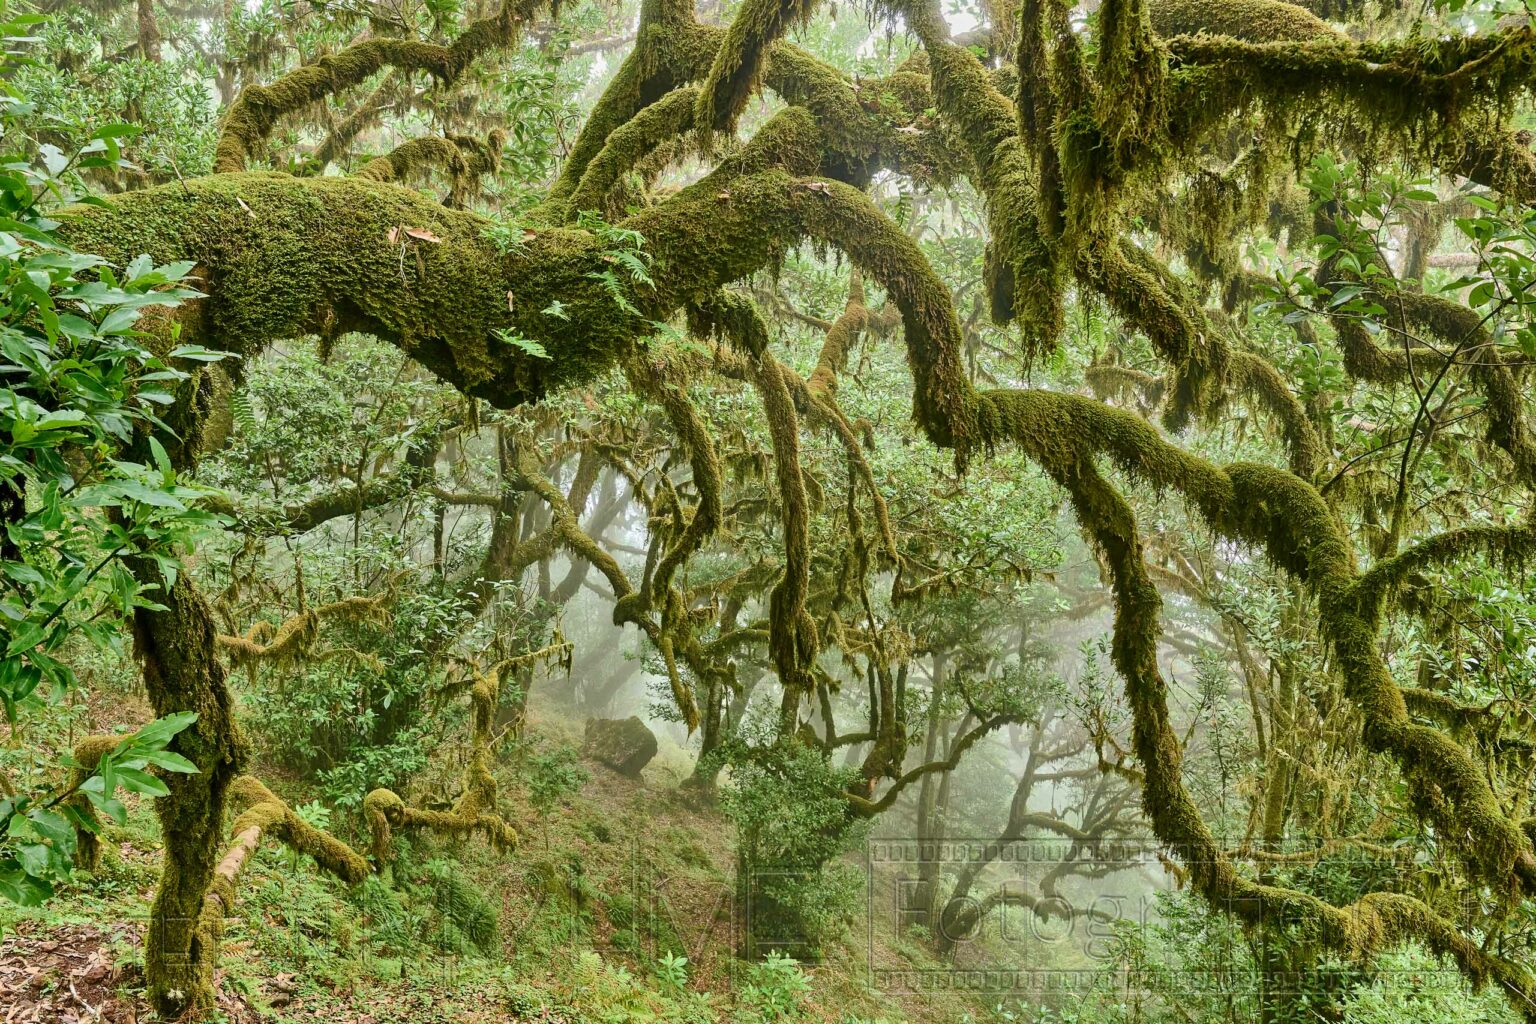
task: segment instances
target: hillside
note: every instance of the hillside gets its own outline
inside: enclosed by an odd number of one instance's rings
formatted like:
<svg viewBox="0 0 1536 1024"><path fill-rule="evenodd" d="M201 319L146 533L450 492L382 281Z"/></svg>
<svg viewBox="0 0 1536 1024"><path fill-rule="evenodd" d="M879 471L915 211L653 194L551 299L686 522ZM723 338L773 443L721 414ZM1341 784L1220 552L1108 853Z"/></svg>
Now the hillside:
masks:
<svg viewBox="0 0 1536 1024"><path fill-rule="evenodd" d="M676 1021L937 1022L956 1020L969 1006L951 997L888 999L869 987L869 943L863 921L852 921L844 942L804 969L747 964L733 957L734 866L730 825L708 801L677 786L682 751L664 740L661 754L636 781L583 757L586 781L543 818L532 809L511 765L501 767L506 816L522 825L520 846L504 858L476 839L463 843L428 837L411 844L396 871L397 894L373 879L347 888L281 848L263 847L242 877L237 906L225 934L218 1005L228 1023L339 1024ZM142 997L142 928L159 869L158 833L147 803L133 800L127 826L108 829L101 872L77 875L45 909L26 911L0 904L0 1004L8 1007L5 1023L37 1022L126 1024L153 1018ZM529 726L531 748L579 744L579 729L566 719L546 718ZM880 933L872 938L878 961L932 965L921 948ZM307 794L292 784L277 787L295 807L306 803ZM451 764L435 764L426 776L458 770Z"/></svg>

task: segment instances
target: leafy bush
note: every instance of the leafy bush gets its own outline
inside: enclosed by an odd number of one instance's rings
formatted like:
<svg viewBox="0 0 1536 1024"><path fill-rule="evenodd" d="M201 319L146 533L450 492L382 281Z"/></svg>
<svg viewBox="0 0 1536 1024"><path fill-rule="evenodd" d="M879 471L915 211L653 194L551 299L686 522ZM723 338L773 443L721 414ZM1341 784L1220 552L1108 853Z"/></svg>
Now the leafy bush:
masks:
<svg viewBox="0 0 1536 1024"><path fill-rule="evenodd" d="M762 961L749 966L745 983L738 994L739 1002L737 1020L744 1024L806 1020L810 982L795 959L775 951Z"/></svg>
<svg viewBox="0 0 1536 1024"><path fill-rule="evenodd" d="M530 802L536 812L545 815L580 789L590 778L590 774L581 763L579 752L569 744L561 744L549 750L531 754L525 760L522 779L528 790Z"/></svg>
<svg viewBox="0 0 1536 1024"><path fill-rule="evenodd" d="M733 785L724 793L723 808L737 829L738 882L749 920L746 955L774 947L815 954L855 912L864 887L861 875L851 865L835 863L837 857L857 846L868 825L849 817L843 791L853 780L855 770L831 766L820 751L796 742L736 753L733 763Z"/></svg>
<svg viewBox="0 0 1536 1024"><path fill-rule="evenodd" d="M428 592L406 594L394 603L388 623L348 622L327 626L327 641L339 655L306 662L263 674L248 699L266 756L319 782L325 801L340 808L358 808L367 792L379 786L397 788L425 766L432 741L444 732L443 723L426 720L427 703L443 674L422 649L423 636L439 635L457 617L449 601ZM348 651L367 652L367 657L347 656Z"/></svg>
<svg viewBox="0 0 1536 1024"><path fill-rule="evenodd" d="M496 907L487 900L482 890L465 879L452 862L437 859L426 862L424 877L417 889L418 894L427 897L435 914L428 935L429 943L446 952L463 955L475 953L490 955L498 951L500 934L499 913Z"/></svg>

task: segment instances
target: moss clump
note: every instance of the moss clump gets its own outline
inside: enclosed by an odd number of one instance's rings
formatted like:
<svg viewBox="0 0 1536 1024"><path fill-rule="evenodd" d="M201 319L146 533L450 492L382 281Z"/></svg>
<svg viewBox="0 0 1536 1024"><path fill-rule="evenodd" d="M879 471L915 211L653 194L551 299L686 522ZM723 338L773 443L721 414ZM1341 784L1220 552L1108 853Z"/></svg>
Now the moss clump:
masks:
<svg viewBox="0 0 1536 1024"><path fill-rule="evenodd" d="M221 635L217 638L220 647L228 652L235 663L253 671L259 664L292 662L307 655L318 638L321 625L329 621L388 621L389 615L384 598L354 596L302 611L277 625L261 619L240 636Z"/></svg>
<svg viewBox="0 0 1536 1024"><path fill-rule="evenodd" d="M463 209L475 193L481 177L499 171L505 135L498 129L483 140L461 135L441 137L428 136L412 139L385 155L368 162L356 172L357 177L367 180L405 184L424 179L435 169L442 169L449 178L450 192L446 202L450 208Z"/></svg>
<svg viewBox="0 0 1536 1024"><path fill-rule="evenodd" d="M731 23L718 49L697 100L696 121L705 132L733 130L737 119L760 80L768 46L781 36L792 25L807 21L815 9L815 0L746 0Z"/></svg>
<svg viewBox="0 0 1536 1024"><path fill-rule="evenodd" d="M645 321L618 308L602 285L588 276L605 268L598 240L585 231L542 230L515 252L500 252L485 235L490 222L469 213L452 211L406 188L349 177L301 179L269 174L228 174L118 196L110 207L72 210L64 234L77 247L122 263L145 251L165 262L192 257L215 297L200 305L199 341L251 356L272 340L361 330L398 344L429 369L469 393L501 406L514 405L610 367L617 353L628 348ZM539 340L550 357L541 358L502 340L502 333ZM571 313L569 323L541 313L558 297Z"/></svg>
<svg viewBox="0 0 1536 1024"><path fill-rule="evenodd" d="M265 86L247 86L226 112L214 159L214 173L243 172L282 116L299 112L344 89L358 86L387 66L404 71L423 70L447 85L490 49L510 46L516 39L524 22L543 4L538 0L505 0L493 14L471 24L451 45L446 46L381 35L355 44L298 69Z"/></svg>
<svg viewBox="0 0 1536 1024"><path fill-rule="evenodd" d="M1205 33L1253 42L1274 42L1316 39L1344 39L1344 35L1305 7L1277 0L1153 0L1148 4L1152 30L1165 37Z"/></svg>

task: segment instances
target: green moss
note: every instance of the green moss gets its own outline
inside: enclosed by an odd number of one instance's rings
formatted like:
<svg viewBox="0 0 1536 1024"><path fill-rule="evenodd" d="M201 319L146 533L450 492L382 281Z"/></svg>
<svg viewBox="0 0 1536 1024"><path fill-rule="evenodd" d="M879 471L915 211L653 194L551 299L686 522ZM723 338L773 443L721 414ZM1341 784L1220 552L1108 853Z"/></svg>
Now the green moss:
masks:
<svg viewBox="0 0 1536 1024"><path fill-rule="evenodd" d="M444 137L428 136L412 139L385 155L368 162L355 173L365 180L406 184L424 179L435 169L447 173L451 188L447 203L451 208L462 209L474 195L481 177L499 170L505 135L497 129L483 140L457 135Z"/></svg>
<svg viewBox="0 0 1536 1024"><path fill-rule="evenodd" d="M1524 28L1490 36L1364 44L1324 37L1278 44L1250 42L1223 36L1184 36L1168 41L1171 63L1167 138L1184 151L1217 125L1260 107L1291 121L1310 110L1336 123L1367 125L1374 139L1391 142L1408 153L1433 159L1441 142L1465 119L1502 110L1531 83L1531 66L1536 57L1536 35Z"/></svg>
<svg viewBox="0 0 1536 1024"><path fill-rule="evenodd" d="M1253 42L1271 42L1314 39L1344 39L1343 35L1305 7L1277 0L1154 0L1148 5L1152 30L1165 37L1205 33Z"/></svg>
<svg viewBox="0 0 1536 1024"><path fill-rule="evenodd" d="M215 173L244 172L281 117L303 110L340 91L361 85L380 70L391 67L406 71L425 70L445 84L453 81L488 50L512 45L522 26L541 3L505 1L493 14L473 23L449 46L378 35L299 68L267 85L245 87L226 113L214 159Z"/></svg>
<svg viewBox="0 0 1536 1024"><path fill-rule="evenodd" d="M718 49L697 100L696 121L705 132L722 132L731 130L760 81L768 47L793 25L807 22L815 8L815 0L745 0L732 20Z"/></svg>
<svg viewBox="0 0 1536 1024"><path fill-rule="evenodd" d="M643 0L635 44L588 116L546 201L561 210L612 133L639 112L678 87L703 76L712 63L723 30L696 24L691 3L686 0Z"/></svg>
<svg viewBox="0 0 1536 1024"><path fill-rule="evenodd" d="M513 664L505 661L484 672L474 671L470 687L471 719L472 723L469 754L463 772L463 792L448 811L410 807L392 790L381 788L370 791L364 799L363 812L370 831L370 851L377 871L388 872L393 864L393 833L400 829L422 829L450 836L467 837L479 831L498 850L510 849L519 841L517 832L501 815L498 805L497 784L492 771L495 737L493 729L503 675Z"/></svg>
<svg viewBox="0 0 1536 1024"><path fill-rule="evenodd" d="M516 252L499 252L486 236L487 220L449 209L398 186L343 177L300 179L268 174L229 174L123 195L109 207L72 210L64 234L80 248L123 263L144 251L165 262L192 257L215 297L201 306L200 340L250 356L272 340L362 330L398 344L426 367L465 391L503 407L529 401L554 387L601 372L631 344L645 321L618 308L602 285L587 275L604 269L599 242L585 231L541 230ZM541 358L500 340L498 332L539 339L552 358ZM558 297L570 312L569 322L542 313Z"/></svg>
<svg viewBox="0 0 1536 1024"><path fill-rule="evenodd" d="M641 110L610 133L603 147L588 164L566 207L565 219L570 219L579 211L604 209L607 195L621 177L658 147L692 128L697 90L689 88L670 91L663 98Z"/></svg>
<svg viewBox="0 0 1536 1024"><path fill-rule="evenodd" d="M161 1014L180 1014L189 1008L199 1010L213 1006L213 973L217 958L217 936L203 925L204 899L214 884L228 786L238 773L246 755L245 743L231 712L233 703L215 647L216 630L210 609L185 572L169 587L158 562L135 555L125 560L142 585L158 588L162 609L138 609L134 622L134 642L152 712L158 717L189 711L197 712L196 724L173 737L170 748L198 766L197 774L170 773L163 779L170 792L153 803L166 845L161 875L146 930L145 967L147 996Z"/></svg>
<svg viewBox="0 0 1536 1024"><path fill-rule="evenodd" d="M234 820L230 834L237 836L252 828L259 829L263 835L272 837L299 853L313 858L320 868L352 884L360 883L368 873L367 861L343 842L304 821L284 802L253 776L241 776L230 786L230 798L236 802L246 804L246 809Z"/></svg>

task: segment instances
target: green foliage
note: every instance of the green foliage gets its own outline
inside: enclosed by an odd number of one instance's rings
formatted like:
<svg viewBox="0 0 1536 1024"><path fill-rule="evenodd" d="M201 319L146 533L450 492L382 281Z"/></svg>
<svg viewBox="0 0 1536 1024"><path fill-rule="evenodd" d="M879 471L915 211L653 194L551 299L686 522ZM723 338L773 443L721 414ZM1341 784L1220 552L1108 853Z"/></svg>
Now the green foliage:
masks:
<svg viewBox="0 0 1536 1024"><path fill-rule="evenodd" d="M29 48L39 56L18 69L11 82L30 102L32 108L21 115L19 128L34 137L48 140L66 149L90 139L95 126L114 121L127 121L136 130L123 140L125 163L114 170L128 181L141 181L150 173L178 173L193 178L211 170L218 109L212 86L218 71L201 52L168 45L163 60L149 60L103 20L95 7L52 8L52 16L30 29L36 40Z"/></svg>
<svg viewBox="0 0 1536 1024"><path fill-rule="evenodd" d="M33 717L47 718L77 681L64 655L68 649L120 653L123 626L137 609L162 607L138 581L129 563L136 559L154 563L170 585L178 578L178 556L221 521L195 505L208 492L177 473L165 444L197 444L197 438L177 438L159 416L181 389L195 387L201 365L223 358L198 346L171 344L156 352L137 324L145 311L164 311L200 294L185 284L191 263L157 266L145 255L119 269L63 243L49 209L80 198L81 175L123 166L121 140L135 133L131 125L100 126L70 155L51 143L32 144L22 125L50 113L10 79L32 65L22 55L31 16L0 22L6 49L0 60L0 179L0 582L0 707L15 738ZM167 794L165 783L146 771L195 772L192 762L164 747L197 717L190 713L159 719L102 753L98 765L75 767L73 783L34 791L5 786L0 819L0 897L31 904L49 896L54 881L68 876L75 845L74 830L97 831L93 807L121 824L125 815L118 788L153 798Z"/></svg>
<svg viewBox="0 0 1536 1024"><path fill-rule="evenodd" d="M357 808L373 787L399 787L423 768L439 736L438 728L422 717L444 676L426 648L461 624L461 614L452 599L435 593L429 578L421 589L395 601L388 622L348 622L328 626L328 635L341 653L326 659L312 659L266 672L248 698L268 757L319 781L327 802L341 808ZM345 654L358 651L371 655L363 659Z"/></svg>
<svg viewBox="0 0 1536 1024"><path fill-rule="evenodd" d="M738 993L739 1005L735 1019L742 1024L769 1024L773 1022L793 1022L808 1019L807 1001L811 990L810 982L794 958L775 951L763 960L748 966L744 983Z"/></svg>
<svg viewBox="0 0 1536 1024"><path fill-rule="evenodd" d="M184 713L155 720L103 750L94 765L75 765L75 781L50 792L13 794L0 799L0 897L21 905L36 905L52 895L54 884L70 878L77 842L77 830L93 834L101 830L100 820L87 807L122 826L127 820L127 809L116 795L119 789L154 800L169 793L164 782L149 772L196 773L196 767L182 755L165 749L172 739L195 722L196 714ZM70 798L78 794L86 800L86 808Z"/></svg>
<svg viewBox="0 0 1536 1024"><path fill-rule="evenodd" d="M857 846L868 826L850 815L843 791L855 783L856 771L830 765L821 751L795 741L731 754L732 785L723 793L722 807L737 831L738 882L744 900L751 900L752 935L747 936L748 952L782 946L798 952L816 952L842 929L855 911L863 888L859 872L836 858Z"/></svg>
<svg viewBox="0 0 1536 1024"><path fill-rule="evenodd" d="M582 764L579 752L571 744L560 744L547 750L531 753L525 758L522 778L529 795L529 802L538 814L544 816L582 788L592 777Z"/></svg>
<svg viewBox="0 0 1536 1024"><path fill-rule="evenodd" d="M1473 993L1453 964L1426 951L1422 946L1414 941L1380 957L1367 983L1355 988L1342 1000L1340 1020L1347 1024L1455 1024L1466 1021L1479 1021L1488 1024L1515 1024L1522 1019L1498 993L1488 990Z"/></svg>
<svg viewBox="0 0 1536 1024"><path fill-rule="evenodd" d="M132 557L152 558L171 582L179 569L175 556L221 521L194 504L209 491L178 476L161 441L138 433L165 426L156 411L174 401L174 388L191 385L194 371L174 368L175 360L211 361L221 356L189 345L172 348L164 360L148 349L135 323L146 308L174 306L198 293L181 285L191 264L155 267L146 256L133 261L120 277L97 257L76 253L53 239L55 224L37 211L41 196L57 190L70 161L58 156L42 171L14 156L0 172L0 404L0 499L6 507L0 569L9 586L0 600L0 639L6 658L0 665L0 703L13 726L20 706L45 684L65 690L74 683L69 669L53 655L73 636L110 647L122 620L138 607L157 607L153 594L144 593L127 564ZM78 613L99 599L106 602L107 615ZM123 456L129 445L145 450L142 463ZM106 134L99 139L104 152L113 152Z"/></svg>
<svg viewBox="0 0 1536 1024"><path fill-rule="evenodd" d="M610 268L590 273L586 276L599 282L617 307L626 314L639 316L640 312L631 299L632 289L654 289L655 283L651 275L652 256L644 250L646 238L637 230L610 225L596 211L583 211L578 215L577 226L596 235L603 246L600 257Z"/></svg>
<svg viewBox="0 0 1536 1024"><path fill-rule="evenodd" d="M673 991L681 991L688 983L688 958L679 954L674 954L669 951L657 958L654 967L655 976L659 984L665 989Z"/></svg>
<svg viewBox="0 0 1536 1024"><path fill-rule="evenodd" d="M427 942L443 951L463 955L474 953L489 955L498 951L500 930L498 909L486 897L482 890L467 880L453 862L434 858L425 864L423 878L415 888L416 894L430 903L434 916L428 927Z"/></svg>
<svg viewBox="0 0 1536 1024"><path fill-rule="evenodd" d="M532 339L519 335L510 329L502 329L495 333L501 341L535 358L550 359L549 353L540 343Z"/></svg>

